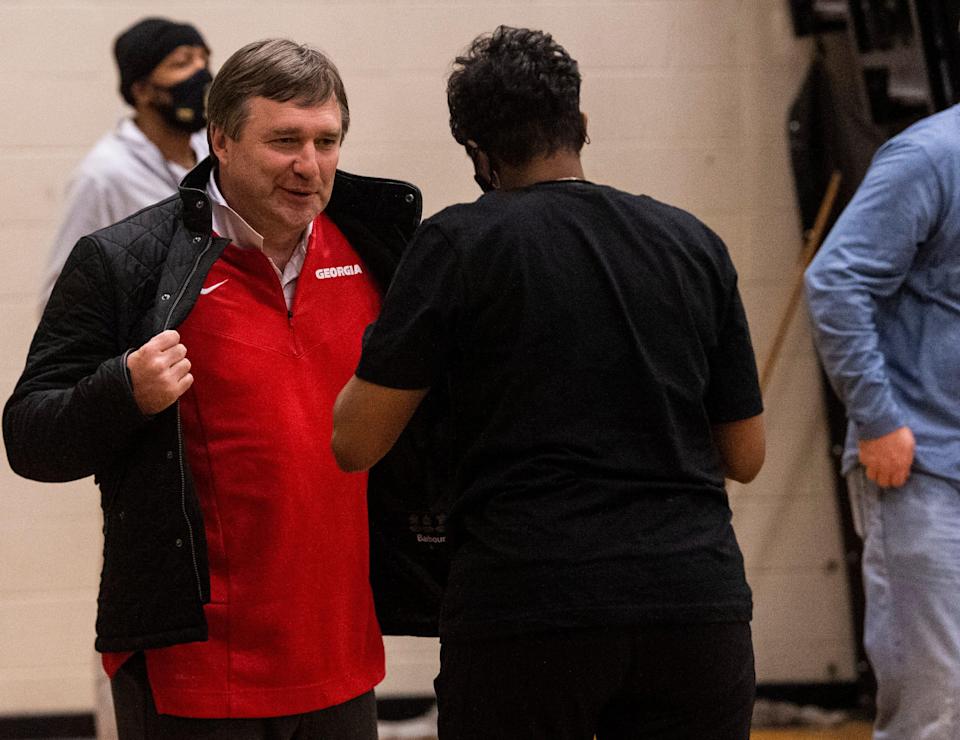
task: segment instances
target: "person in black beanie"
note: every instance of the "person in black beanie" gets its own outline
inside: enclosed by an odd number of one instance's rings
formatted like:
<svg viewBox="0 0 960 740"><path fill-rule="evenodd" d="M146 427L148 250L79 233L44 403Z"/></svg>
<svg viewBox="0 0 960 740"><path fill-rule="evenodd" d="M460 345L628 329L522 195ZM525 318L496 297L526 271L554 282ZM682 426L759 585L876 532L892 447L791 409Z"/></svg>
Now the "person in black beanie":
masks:
<svg viewBox="0 0 960 740"><path fill-rule="evenodd" d="M120 76L120 92L125 101L135 108L145 102L154 107L170 127L192 133L203 129L206 123L203 108L203 96L212 79L207 66L209 50L203 38L194 26L158 18L148 18L139 22L120 35L115 41L114 50Z"/></svg>
<svg viewBox="0 0 960 740"><path fill-rule="evenodd" d="M134 109L134 116L122 118L115 129L100 139L74 172L68 185L65 213L53 243L42 280L39 307L42 311L69 253L80 237L111 224L144 207L171 195L186 172L209 153L205 133L204 98L212 78L209 69L209 48L199 31L192 25L155 17L139 20L116 38L114 52L119 74L119 91L124 101Z"/></svg>

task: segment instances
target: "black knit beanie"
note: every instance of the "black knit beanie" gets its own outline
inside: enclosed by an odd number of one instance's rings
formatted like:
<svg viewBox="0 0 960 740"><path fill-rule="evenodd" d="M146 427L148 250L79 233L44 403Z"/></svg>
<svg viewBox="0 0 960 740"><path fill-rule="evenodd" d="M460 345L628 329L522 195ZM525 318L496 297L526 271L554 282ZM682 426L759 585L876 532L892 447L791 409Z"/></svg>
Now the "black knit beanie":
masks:
<svg viewBox="0 0 960 740"><path fill-rule="evenodd" d="M130 106L135 104L130 90L133 83L149 75L171 51L182 45L194 45L208 48L202 36L196 28L188 24L181 24L160 18L148 18L138 22L118 36L115 42L114 51L120 74L120 93Z"/></svg>

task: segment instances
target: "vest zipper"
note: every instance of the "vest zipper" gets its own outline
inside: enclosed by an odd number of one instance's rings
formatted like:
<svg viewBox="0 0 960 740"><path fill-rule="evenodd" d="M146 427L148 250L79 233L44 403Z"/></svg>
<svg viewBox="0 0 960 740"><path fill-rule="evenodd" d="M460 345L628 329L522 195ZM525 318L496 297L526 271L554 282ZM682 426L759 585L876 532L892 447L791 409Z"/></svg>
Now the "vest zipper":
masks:
<svg viewBox="0 0 960 740"><path fill-rule="evenodd" d="M204 597L197 559L194 530L186 509L185 492L185 468L183 450L182 423L181 419L179 401L176 402L177 437L179 467L180 477L181 510L187 525L193 566L201 605L204 601Z"/></svg>
<svg viewBox="0 0 960 740"><path fill-rule="evenodd" d="M183 450L183 439L179 400L176 400L177 448L180 478L180 487L181 509L187 527L190 544L192 561L201 605L205 600L199 570L196 549L194 529L186 507L185 464ZM183 297L191 280L196 273L202 259L209 249L213 240L209 235L202 250L198 253L191 270L184 281L166 316L163 326L163 330L169 328L170 321L174 310Z"/></svg>
<svg viewBox="0 0 960 740"><path fill-rule="evenodd" d="M209 249L212 243L212 238L208 236L207 240L203 248L198 254L190 271L183 283L176 297L173 301L162 326L165 331L169 326L172 314L178 304L182 298L192 278L196 273L202 259Z"/></svg>

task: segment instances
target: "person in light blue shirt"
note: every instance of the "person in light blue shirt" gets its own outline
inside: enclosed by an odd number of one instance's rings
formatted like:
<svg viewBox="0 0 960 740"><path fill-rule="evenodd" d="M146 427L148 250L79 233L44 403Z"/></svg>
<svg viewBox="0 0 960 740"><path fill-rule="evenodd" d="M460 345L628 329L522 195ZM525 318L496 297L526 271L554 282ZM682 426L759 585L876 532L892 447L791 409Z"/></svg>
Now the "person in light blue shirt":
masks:
<svg viewBox="0 0 960 740"><path fill-rule="evenodd" d="M874 738L960 738L960 105L922 120L881 146L865 178L805 275L806 293L819 353L831 382L846 406L849 425L843 460L856 526L864 540L863 573L866 597L865 647L879 684Z"/></svg>

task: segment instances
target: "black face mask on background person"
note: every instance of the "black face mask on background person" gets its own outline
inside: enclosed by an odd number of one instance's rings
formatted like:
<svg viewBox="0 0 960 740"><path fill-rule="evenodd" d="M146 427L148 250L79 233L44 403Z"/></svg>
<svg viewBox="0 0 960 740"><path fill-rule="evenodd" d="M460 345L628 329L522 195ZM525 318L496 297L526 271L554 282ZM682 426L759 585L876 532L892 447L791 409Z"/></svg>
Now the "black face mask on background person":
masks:
<svg viewBox="0 0 960 740"><path fill-rule="evenodd" d="M205 109L205 101L207 89L212 81L212 77L208 69L201 69L184 81L169 87L156 87L169 95L169 100L153 103L167 124L175 128L191 133L198 131L206 126Z"/></svg>

